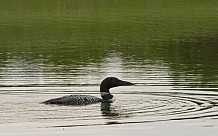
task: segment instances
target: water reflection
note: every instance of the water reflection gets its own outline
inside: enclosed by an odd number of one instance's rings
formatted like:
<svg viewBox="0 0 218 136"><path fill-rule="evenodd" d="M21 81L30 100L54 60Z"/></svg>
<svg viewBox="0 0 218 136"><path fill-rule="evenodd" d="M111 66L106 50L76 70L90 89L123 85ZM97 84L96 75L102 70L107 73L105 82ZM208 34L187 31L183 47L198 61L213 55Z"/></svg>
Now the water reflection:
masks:
<svg viewBox="0 0 218 136"><path fill-rule="evenodd" d="M119 117L120 115L120 111L118 111L115 107L110 104L112 103L102 102L101 105L101 110L102 116L109 117L110 118Z"/></svg>

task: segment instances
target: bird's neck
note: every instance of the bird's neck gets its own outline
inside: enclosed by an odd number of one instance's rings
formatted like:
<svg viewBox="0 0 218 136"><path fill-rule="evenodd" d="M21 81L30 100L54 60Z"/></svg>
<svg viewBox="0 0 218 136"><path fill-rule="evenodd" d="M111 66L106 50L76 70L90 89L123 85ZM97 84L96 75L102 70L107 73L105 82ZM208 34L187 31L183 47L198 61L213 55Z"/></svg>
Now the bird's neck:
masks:
<svg viewBox="0 0 218 136"><path fill-rule="evenodd" d="M110 93L109 89L104 88L100 88L100 92L102 99L106 101L112 99L113 97L114 96Z"/></svg>

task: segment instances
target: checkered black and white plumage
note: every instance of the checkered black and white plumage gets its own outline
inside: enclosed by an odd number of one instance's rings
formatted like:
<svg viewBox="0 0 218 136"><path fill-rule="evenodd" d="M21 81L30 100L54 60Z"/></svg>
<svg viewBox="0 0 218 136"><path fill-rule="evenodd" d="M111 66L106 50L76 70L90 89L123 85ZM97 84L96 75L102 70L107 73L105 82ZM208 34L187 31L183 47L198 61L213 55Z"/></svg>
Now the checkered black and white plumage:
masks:
<svg viewBox="0 0 218 136"><path fill-rule="evenodd" d="M42 103L47 104L51 104L66 105L72 105L76 106L85 105L93 104L95 103L102 102L102 99L94 96L86 95L68 95L70 96L65 96L58 98L51 99L44 102Z"/></svg>
<svg viewBox="0 0 218 136"><path fill-rule="evenodd" d="M111 88L119 86L127 86L132 85L134 84L126 81L124 81L120 80L114 77L106 77L101 83L100 88L100 92L102 99L94 96L86 95L73 95L65 96L58 98L51 99L44 102L42 103L47 104L51 104L66 105L70 105L79 106L92 104L100 102L114 102L115 98L111 94L109 90Z"/></svg>

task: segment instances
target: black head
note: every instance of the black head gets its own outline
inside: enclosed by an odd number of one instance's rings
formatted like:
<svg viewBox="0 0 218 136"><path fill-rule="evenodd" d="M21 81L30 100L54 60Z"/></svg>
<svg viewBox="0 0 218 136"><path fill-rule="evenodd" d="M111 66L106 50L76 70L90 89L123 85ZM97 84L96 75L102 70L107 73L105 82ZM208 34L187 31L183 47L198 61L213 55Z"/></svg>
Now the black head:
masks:
<svg viewBox="0 0 218 136"><path fill-rule="evenodd" d="M100 88L101 91L105 90L109 90L111 88L121 86L126 86L135 85L133 83L125 81L119 80L118 78L114 77L109 77L105 78L101 83Z"/></svg>

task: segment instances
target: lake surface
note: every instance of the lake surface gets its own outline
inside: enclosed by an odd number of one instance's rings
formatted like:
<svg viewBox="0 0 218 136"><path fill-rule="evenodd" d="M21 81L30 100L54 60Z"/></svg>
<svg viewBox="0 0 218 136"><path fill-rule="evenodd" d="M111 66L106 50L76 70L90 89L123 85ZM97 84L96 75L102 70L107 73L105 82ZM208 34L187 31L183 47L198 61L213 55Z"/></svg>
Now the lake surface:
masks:
<svg viewBox="0 0 218 136"><path fill-rule="evenodd" d="M36 0L0 0L0 135L4 136L21 135L49 135L103 135L126 136L131 135L143 136L147 135L178 136L188 135L193 136L217 136L218 130L218 0L201 1L191 0L134 0L107 1L97 0ZM86 94L100 97L99 90L99 84L107 76L112 76L135 83L135 86L111 88L111 92L116 98L116 102L109 104L103 104L99 103L86 106L55 106L40 104L46 100L72 94Z"/></svg>

